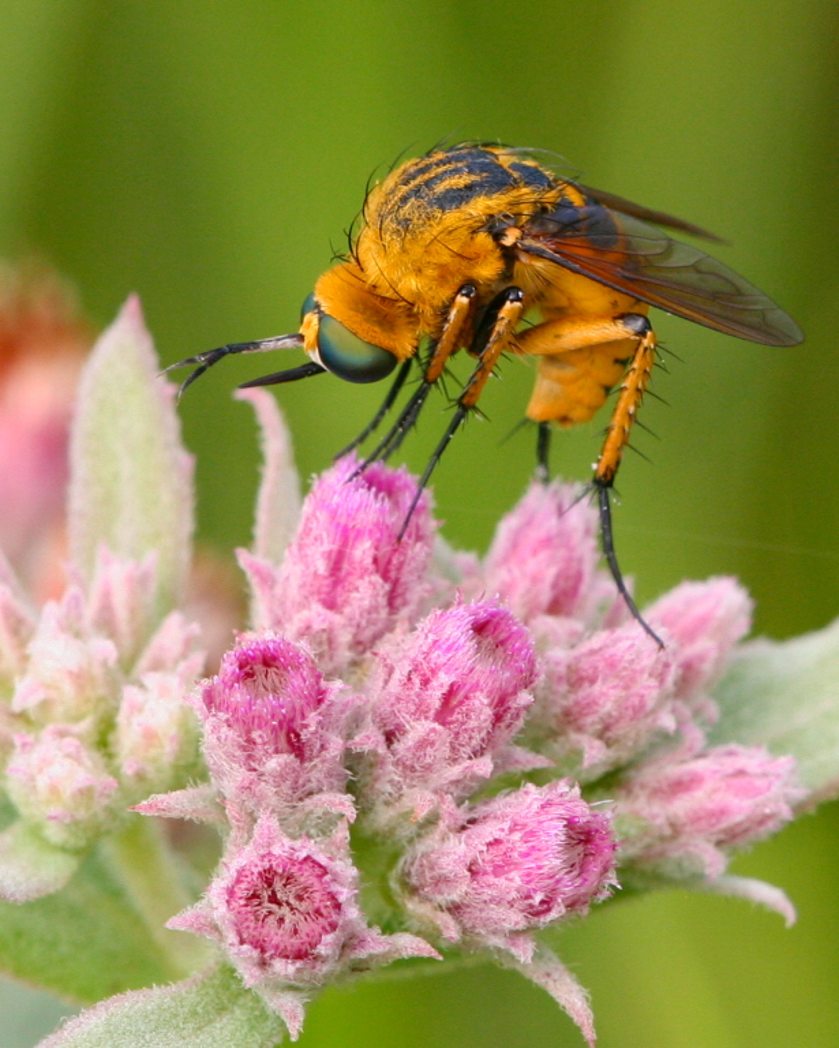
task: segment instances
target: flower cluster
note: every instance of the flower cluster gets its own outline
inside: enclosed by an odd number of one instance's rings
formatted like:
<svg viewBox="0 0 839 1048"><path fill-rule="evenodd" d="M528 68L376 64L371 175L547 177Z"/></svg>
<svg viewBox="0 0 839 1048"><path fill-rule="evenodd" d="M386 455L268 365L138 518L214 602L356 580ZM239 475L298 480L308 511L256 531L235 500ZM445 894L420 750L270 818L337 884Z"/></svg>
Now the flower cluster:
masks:
<svg viewBox="0 0 839 1048"><path fill-rule="evenodd" d="M253 631L242 636L192 700L202 726L210 784L148 800L139 810L151 815L189 815L225 827L225 856L203 900L169 925L207 935L221 944L230 962L297 1035L306 997L316 986L393 958L484 951L513 966L550 991L592 1041L593 1027L585 993L537 934L609 897L620 882L705 881L721 878L731 850L776 830L789 818L797 792L792 759L775 759L760 747L709 746L706 733L717 713L711 690L749 624L750 600L730 578L680 586L644 613L666 642L663 650L630 621L598 563L595 514L571 485L535 483L501 525L486 559L446 551L438 542L428 496L421 498L400 541L398 537L415 490L412 476L378 463L364 469L350 456L316 479L285 551L274 558L239 552L253 594ZM251 393L274 467L279 423L265 394ZM364 880L366 912L405 930L389 937L365 922L358 889Z"/></svg>
<svg viewBox="0 0 839 1048"><path fill-rule="evenodd" d="M137 305L130 303L93 358L74 438L70 581L62 595L39 610L27 603L9 567L0 574L0 739L6 790L18 820L0 839L0 887L17 902L60 888L77 866L37 877L38 849L24 857L22 838L77 858L139 816L198 821L218 831L220 858L202 895L166 925L213 941L240 991L296 1038L308 999L322 987L405 958L432 961L478 953L517 970L552 994L593 1045L593 1019L585 992L547 944L545 933L615 896L621 887L645 888L670 883L743 895L793 915L782 892L726 874L732 852L781 828L803 796L794 758L713 734L720 712L715 692L750 626L750 600L731 578L681 584L643 612L665 646L659 646L630 618L598 561L596 513L571 485L534 483L501 523L487 556L453 552L440 540L428 493L415 502L416 479L403 470L346 457L318 478L300 507L287 436L273 400L260 390L245 393L262 425L265 459L253 548L238 554L250 590L251 618L204 679L199 627L173 605L183 590L182 540L190 525L175 511L189 471L177 440L163 440L173 481L155 502L137 539L138 500L149 506L144 474L114 492L111 463L101 467L108 369L124 365L125 346L146 340ZM192 981L136 996L131 1007L181 1008L204 985ZM117 999L78 1024L110 1023L121 1006Z"/></svg>

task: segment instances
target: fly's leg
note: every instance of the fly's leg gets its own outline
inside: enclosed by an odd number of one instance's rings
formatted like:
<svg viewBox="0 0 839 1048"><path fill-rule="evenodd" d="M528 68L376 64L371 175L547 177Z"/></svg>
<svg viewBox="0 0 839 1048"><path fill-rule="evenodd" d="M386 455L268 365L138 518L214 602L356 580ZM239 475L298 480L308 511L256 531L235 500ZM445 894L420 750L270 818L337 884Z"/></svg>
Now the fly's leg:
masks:
<svg viewBox="0 0 839 1048"><path fill-rule="evenodd" d="M361 444L376 430L395 402L406 380L411 367L413 358L407 358L400 366L388 392L377 411L371 420L353 440L334 456L336 460L341 458L353 451Z"/></svg>
<svg viewBox="0 0 839 1048"><path fill-rule="evenodd" d="M466 284L461 287L453 299L442 331L433 348L424 370L421 382L409 399L390 429L367 457L359 468L359 473L371 462L387 458L397 450L416 421L432 388L441 377L449 358L468 342L473 328L477 301L477 290L472 284Z"/></svg>
<svg viewBox="0 0 839 1048"><path fill-rule="evenodd" d="M418 482L417 490L402 526L400 537L404 534L411 516L433 472L453 437L468 415L475 407L502 353L510 347L518 325L524 312L524 293L518 287L509 287L499 294L490 309L470 350L477 358L477 363L455 404L454 413L440 440L434 450Z"/></svg>
<svg viewBox="0 0 839 1048"><path fill-rule="evenodd" d="M537 442L536 457L537 461L536 472L537 479L543 484L547 484L550 478L549 457L551 438L551 432L550 423L546 421L542 421L537 424Z"/></svg>
<svg viewBox="0 0 839 1048"><path fill-rule="evenodd" d="M611 367L622 369L623 375L602 448L595 466L592 482L597 494L602 550L615 584L630 613L653 640L661 647L663 642L643 618L628 589L618 562L614 542L610 494L635 417L650 379L656 356L656 339L648 318L640 313L629 313L611 318L569 318L546 322L524 333L518 340L521 352L572 363L572 353L590 348L606 347L614 343L617 349L634 341L635 345L628 362L621 356L606 360L606 372ZM609 387L604 385L601 397L592 395L591 405L580 409L581 417L567 418L562 413L570 408L565 403L561 411L548 393L531 401L529 413L540 425L540 449L543 448L541 426L551 419L568 424L588 418L605 399ZM546 469L546 462L540 451L538 469Z"/></svg>
<svg viewBox="0 0 839 1048"><path fill-rule="evenodd" d="M605 440L594 471L593 483L597 492L602 546L604 555L618 590L631 614L658 646L663 647L663 642L642 616L626 586L616 555L613 536L610 492L637 412L650 379L655 360L656 339L649 321L645 316L631 314L622 318L622 322L639 340L627 370L608 426Z"/></svg>

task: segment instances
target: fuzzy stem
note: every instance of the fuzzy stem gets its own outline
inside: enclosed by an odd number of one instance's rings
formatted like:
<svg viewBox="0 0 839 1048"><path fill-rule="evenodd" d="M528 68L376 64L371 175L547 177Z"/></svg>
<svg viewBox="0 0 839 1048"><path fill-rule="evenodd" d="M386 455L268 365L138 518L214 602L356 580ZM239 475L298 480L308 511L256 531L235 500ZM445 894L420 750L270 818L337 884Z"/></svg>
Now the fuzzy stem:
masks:
<svg viewBox="0 0 839 1048"><path fill-rule="evenodd" d="M184 887L182 870L160 827L151 818L131 817L123 829L105 842L104 849L111 866L147 927L151 937L169 963L173 977L179 978L192 973L207 962L209 955L206 944L194 937L166 929L165 921L193 902Z"/></svg>

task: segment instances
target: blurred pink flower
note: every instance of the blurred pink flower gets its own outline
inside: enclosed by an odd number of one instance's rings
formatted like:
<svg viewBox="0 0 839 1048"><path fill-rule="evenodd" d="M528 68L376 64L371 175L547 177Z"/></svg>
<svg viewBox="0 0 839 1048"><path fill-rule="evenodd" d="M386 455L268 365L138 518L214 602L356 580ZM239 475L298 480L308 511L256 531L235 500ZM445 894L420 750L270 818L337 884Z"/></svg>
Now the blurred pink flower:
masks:
<svg viewBox="0 0 839 1048"><path fill-rule="evenodd" d="M48 270L32 266L24 270L0 267L0 547L39 599L54 595L61 587L60 562L65 548L64 511L70 422L79 374L94 337L69 288Z"/></svg>

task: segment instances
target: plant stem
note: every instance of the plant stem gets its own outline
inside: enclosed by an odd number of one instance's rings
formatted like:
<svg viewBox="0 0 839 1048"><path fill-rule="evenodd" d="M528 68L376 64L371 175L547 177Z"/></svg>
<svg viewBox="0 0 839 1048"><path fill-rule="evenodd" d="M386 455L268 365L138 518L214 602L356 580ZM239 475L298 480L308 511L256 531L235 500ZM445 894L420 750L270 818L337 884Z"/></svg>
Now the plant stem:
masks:
<svg viewBox="0 0 839 1048"><path fill-rule="evenodd" d="M147 927L151 937L161 950L172 970L172 975L177 978L190 974L205 964L210 956L206 944L190 935L165 929L165 921L193 902L184 887L182 870L160 827L153 820L140 817L130 817L123 829L105 842L105 853L116 875L122 883Z"/></svg>

